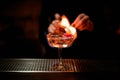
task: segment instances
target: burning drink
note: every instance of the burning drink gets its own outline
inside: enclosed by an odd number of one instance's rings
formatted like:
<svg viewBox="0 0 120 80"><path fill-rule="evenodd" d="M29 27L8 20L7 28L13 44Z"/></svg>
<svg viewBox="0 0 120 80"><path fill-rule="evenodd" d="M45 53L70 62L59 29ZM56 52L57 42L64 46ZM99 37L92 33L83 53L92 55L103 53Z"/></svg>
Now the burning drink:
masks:
<svg viewBox="0 0 120 80"><path fill-rule="evenodd" d="M49 46L53 47L58 48L59 62L59 63L54 64L52 67L52 69L59 71L63 71L71 69L70 68L70 66L66 65L68 64L62 63L61 51L62 53L62 48L67 48L71 46L74 41L77 37L76 29L74 27L70 26L70 25L66 17L67 16L62 16L61 18L63 19L61 21L57 21L57 25L56 27L55 25L56 29L53 33L49 33L46 35L48 42Z"/></svg>
<svg viewBox="0 0 120 80"><path fill-rule="evenodd" d="M61 34L49 33L47 36L48 42L51 47L63 48L70 47L71 46L74 39L72 34L66 34L68 33Z"/></svg>

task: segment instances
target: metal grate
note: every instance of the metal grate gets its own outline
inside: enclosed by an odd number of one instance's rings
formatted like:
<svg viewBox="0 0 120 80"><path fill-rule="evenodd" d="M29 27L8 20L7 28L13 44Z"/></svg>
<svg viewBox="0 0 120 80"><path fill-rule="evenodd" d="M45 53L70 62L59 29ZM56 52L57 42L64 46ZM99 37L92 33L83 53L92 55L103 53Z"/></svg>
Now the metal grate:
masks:
<svg viewBox="0 0 120 80"><path fill-rule="evenodd" d="M61 72L61 71L59 71L52 69L51 68L52 65L59 62L59 59L3 59L1 60L0 61L0 72ZM84 72L88 71L87 72L91 71L95 71L104 70L103 66L93 61L87 60L71 59L63 59L62 62L71 67L69 70L62 70L63 73L64 72Z"/></svg>

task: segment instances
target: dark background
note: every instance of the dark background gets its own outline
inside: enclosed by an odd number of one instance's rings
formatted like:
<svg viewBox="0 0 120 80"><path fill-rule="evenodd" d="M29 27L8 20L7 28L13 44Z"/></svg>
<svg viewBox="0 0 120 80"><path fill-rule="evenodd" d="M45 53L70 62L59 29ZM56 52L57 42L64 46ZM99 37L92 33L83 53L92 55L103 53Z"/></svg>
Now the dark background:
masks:
<svg viewBox="0 0 120 80"><path fill-rule="evenodd" d="M85 58L119 58L118 54L119 52L119 35L115 33L116 30L119 26L119 6L117 1L108 1L110 2L105 1L89 0L43 0L43 6L42 13L39 19L40 19L40 23L42 28L39 29L43 32L43 36L40 35L43 39L44 42L47 43L46 37L45 36L45 32L47 32L47 28L54 18L54 15L56 12L61 14L62 15L66 15L70 21L71 24L80 13L84 13L88 15L93 22L94 24L94 30L93 32L83 31L78 31L78 37L77 39L72 46L72 47L65 49L64 48L63 54L68 57L78 57L80 54L80 57ZM50 51L51 49L55 50L55 54L57 51L57 49L50 48L49 45L46 44L46 45L49 49ZM12 5L12 3L11 1L16 1L14 0L10 0L10 1ZM3 5L5 4L1 4L0 6ZM10 4L8 0L7 0L9 4ZM67 54L68 52L69 54L69 55ZM49 56L51 55L50 53ZM2 8L4 8L3 6Z"/></svg>
<svg viewBox="0 0 120 80"><path fill-rule="evenodd" d="M105 1L87 0L56 0L58 1L45 0L44 3L46 7L43 8L45 8L43 12L45 12L44 15L46 15L45 21L46 22L47 22L49 26L49 24L54 18L54 14L57 12L61 14L61 15L64 14L67 16L71 23L75 20L75 19L80 13L84 13L88 15L93 22L94 24L94 31L91 33L83 31L83 32L78 31L79 36L77 40L73 45L72 48L68 48L70 51L68 53L78 53L84 58L99 58L106 59L108 58L119 59L119 44L120 46L119 40L120 42L119 36L120 38L119 34L116 34L116 30L118 29L119 25L120 18L119 13L119 6L118 1ZM65 54L69 56L70 54ZM47 24L46 25L47 27ZM71 54L72 55L74 54Z"/></svg>
<svg viewBox="0 0 120 80"><path fill-rule="evenodd" d="M100 1L92 0L56 0L58 1L52 0L44 0L43 16L41 16L42 18L40 19L45 20L42 22L47 22L47 24L41 24L44 26L48 26L54 18L54 15L56 12L61 14L61 15L65 14L68 18L70 21L71 24L80 13L84 13L88 15L90 18L92 22L93 20L94 26L94 31L91 33L90 33L86 31L80 32L82 31L78 31L78 37L77 39L71 47L66 49L63 49L63 53L62 55L66 57L83 58L106 58L107 56L107 52L104 56L104 51L106 46L108 46L106 43L107 39L105 39L107 35L106 34L108 30L104 24L104 2ZM45 31L44 29L45 32L47 28L45 27L44 27ZM57 54L57 49L56 52ZM105 46L103 46L104 44Z"/></svg>
<svg viewBox="0 0 120 80"><path fill-rule="evenodd" d="M43 0L44 5L43 12L43 16L44 16L42 20L45 20L45 23L47 19L48 23L50 23L54 18L54 14L56 13L60 13L61 15L65 14L67 16L71 23L75 20L75 19L80 13L84 13L88 15L94 23L95 25L99 25L97 24L101 25L103 21L102 22L101 20L103 20L104 16L103 11L103 2L94 0ZM100 22L99 24L99 20ZM96 26L95 28L97 28Z"/></svg>

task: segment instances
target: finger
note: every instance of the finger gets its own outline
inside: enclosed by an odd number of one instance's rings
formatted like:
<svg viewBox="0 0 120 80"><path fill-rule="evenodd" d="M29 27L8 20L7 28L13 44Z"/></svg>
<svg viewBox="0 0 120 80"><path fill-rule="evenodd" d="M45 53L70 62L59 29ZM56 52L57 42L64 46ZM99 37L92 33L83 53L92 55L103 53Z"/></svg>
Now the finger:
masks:
<svg viewBox="0 0 120 80"><path fill-rule="evenodd" d="M60 20L60 16L61 17L59 13L55 13L55 15L54 15L56 20Z"/></svg>
<svg viewBox="0 0 120 80"><path fill-rule="evenodd" d="M89 20L88 23L87 27L88 25L88 29L91 33L92 30L93 32L94 26L93 22Z"/></svg>
<svg viewBox="0 0 120 80"><path fill-rule="evenodd" d="M81 22L84 23L82 22L87 22L89 20L89 16L85 15L85 16L81 18Z"/></svg>
<svg viewBox="0 0 120 80"><path fill-rule="evenodd" d="M87 30L87 26L86 28L87 25L85 24L83 24L78 27L76 28L81 31L86 30Z"/></svg>
<svg viewBox="0 0 120 80"><path fill-rule="evenodd" d="M53 20L52 23L53 26L54 24L54 27L58 26L59 20Z"/></svg>
<svg viewBox="0 0 120 80"><path fill-rule="evenodd" d="M75 28L79 28L82 24L81 20L74 25Z"/></svg>
<svg viewBox="0 0 120 80"><path fill-rule="evenodd" d="M52 24L56 24L60 21L58 20L54 20L53 19Z"/></svg>
<svg viewBox="0 0 120 80"><path fill-rule="evenodd" d="M83 13L79 15L72 24L73 27L76 23L78 23L79 20L80 22L81 18L82 18L86 15Z"/></svg>
<svg viewBox="0 0 120 80"><path fill-rule="evenodd" d="M87 26L88 24L89 26L88 21L84 22L81 20L74 26L81 31L82 31L82 30L87 28Z"/></svg>
<svg viewBox="0 0 120 80"><path fill-rule="evenodd" d="M50 24L49 28L48 26L48 32L55 33L53 32L57 29L56 28L53 24Z"/></svg>
<svg viewBox="0 0 120 80"><path fill-rule="evenodd" d="M86 30L91 31L89 32L93 31L94 27L92 22L90 20L88 21L87 22L83 24L78 27L76 28L81 31Z"/></svg>
<svg viewBox="0 0 120 80"><path fill-rule="evenodd" d="M77 22L74 26L76 28L81 27L81 25L88 24L87 22L89 19L89 17L88 16L84 16L82 19Z"/></svg>

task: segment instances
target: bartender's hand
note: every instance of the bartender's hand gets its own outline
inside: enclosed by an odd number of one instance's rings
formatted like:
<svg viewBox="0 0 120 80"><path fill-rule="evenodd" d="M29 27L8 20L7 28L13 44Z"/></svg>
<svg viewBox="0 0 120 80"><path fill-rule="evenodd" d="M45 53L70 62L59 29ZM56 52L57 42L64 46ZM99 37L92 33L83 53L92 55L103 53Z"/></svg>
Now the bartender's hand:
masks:
<svg viewBox="0 0 120 80"><path fill-rule="evenodd" d="M77 29L81 31L86 30L90 32L92 32L94 28L94 26L88 15L87 15L83 13L81 14L79 14L77 18L75 20L71 25ZM57 12L55 15L55 20L53 20L51 24L50 24L48 28L48 32L49 32L53 33L56 29L56 25L57 25L60 19L60 16Z"/></svg>
<svg viewBox="0 0 120 80"><path fill-rule="evenodd" d="M60 22L61 17L60 14L57 13L53 16L55 17L55 21L54 19L51 24L50 24L48 28L48 32L54 33L56 29L56 25L57 27L59 20Z"/></svg>
<svg viewBox="0 0 120 80"><path fill-rule="evenodd" d="M71 25L81 31L86 30L90 32L92 32L94 28L93 22L90 20L89 16L83 13L81 14L78 15L78 16L75 20Z"/></svg>

